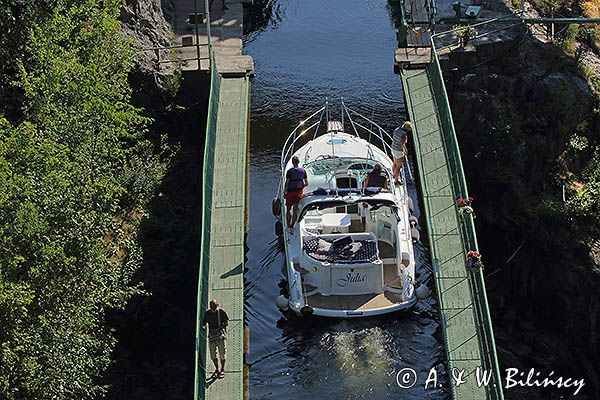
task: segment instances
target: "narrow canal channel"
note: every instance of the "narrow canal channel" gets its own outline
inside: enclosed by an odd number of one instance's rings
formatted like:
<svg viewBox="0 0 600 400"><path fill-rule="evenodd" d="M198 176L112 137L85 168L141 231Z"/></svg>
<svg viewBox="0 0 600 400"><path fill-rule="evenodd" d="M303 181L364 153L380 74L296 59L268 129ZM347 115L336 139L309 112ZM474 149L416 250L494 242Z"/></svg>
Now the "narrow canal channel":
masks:
<svg viewBox="0 0 600 400"><path fill-rule="evenodd" d="M287 320L274 304L280 292L279 286L284 279L284 255L277 245L271 211L271 202L278 182L280 154L284 140L299 120L319 107L326 97L336 102L343 96L349 106L370 115L390 131L405 117L400 78L393 73L393 55L396 45L394 24L386 0L342 0L280 0L270 3L274 10L269 22L245 37L245 53L254 56L256 73L252 86L252 103L250 177L250 197L246 283L246 316L251 336L251 344L249 358L251 399L442 399L450 398L446 389L423 389L429 369L435 366L442 371L444 349L441 342L435 300L420 301L412 312L369 320ZM417 244L418 278L433 287L428 254L424 247ZM406 367L416 370L419 383L411 389L401 389L396 383L396 373ZM413 197L417 205L416 192L413 185Z"/></svg>

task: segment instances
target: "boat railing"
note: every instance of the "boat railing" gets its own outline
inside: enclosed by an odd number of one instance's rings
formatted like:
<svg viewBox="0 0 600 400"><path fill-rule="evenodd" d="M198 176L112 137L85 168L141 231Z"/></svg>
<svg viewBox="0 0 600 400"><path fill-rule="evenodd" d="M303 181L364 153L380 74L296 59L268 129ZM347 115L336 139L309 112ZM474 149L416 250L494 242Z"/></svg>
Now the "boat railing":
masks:
<svg viewBox="0 0 600 400"><path fill-rule="evenodd" d="M341 131L349 134L353 134L357 137L367 141L369 145L367 149L367 157L365 160L374 160L374 153L370 145L377 144L379 149L383 150L387 157L392 158L392 136L383 128L371 119L360 113L346 106L343 98L341 98L339 116L341 124ZM333 135L339 131L331 129L329 124L332 120L332 115L330 111L330 102L327 98L324 105L299 123L292 131L286 140L281 153L280 172L283 173L288 162L296 149L300 147L299 142L305 143L302 139L306 138L308 132L313 132L312 139L324 135L329 134ZM278 194L283 195L284 178L279 181ZM393 180L391 172L386 169L387 180L393 187ZM403 167L400 172L402 180L404 183L407 179ZM351 127L350 129L345 129L348 122ZM322 129L324 124L325 129Z"/></svg>
<svg viewBox="0 0 600 400"><path fill-rule="evenodd" d="M381 126L362 114L361 114L346 106L344 101L342 98L342 116L346 114L351 122L355 133L359 138L360 136L357 126L366 131L369 135L368 142L372 144L372 137L374 134L381 144L384 151L389 158L391 155L391 146L392 136L384 129ZM352 119L353 114L356 117L361 119L368 123L373 127L378 129L375 131Z"/></svg>
<svg viewBox="0 0 600 400"><path fill-rule="evenodd" d="M299 139L307 132L316 125L320 125L322 120L323 114L327 107L327 101L326 104L308 117L300 122L293 130L286 140L283 147L281 155L281 170L283 171L285 167L286 161L293 152L294 146ZM298 133L299 129L303 127L308 122L314 119L320 112L321 114L319 120L312 124L307 128L303 129Z"/></svg>
<svg viewBox="0 0 600 400"><path fill-rule="evenodd" d="M387 156L391 157L391 146L392 136L379 125L367 117L360 113L351 109L345 105L343 97L341 103L340 117L341 121L341 129L346 133L353 134L360 138L367 140L371 145L375 139ZM281 171L283 171L289 159L292 155L301 139L305 138L307 133L314 128L313 135L313 139L321 135L328 134L334 134L334 130L329 130L330 123L332 120L332 115L330 111L330 101L326 100L325 105L320 108L298 124L292 131L285 142L281 154ZM346 120L347 119L353 130L345 130ZM325 118L325 129L320 129L323 124ZM370 124L371 128L367 127L366 124Z"/></svg>

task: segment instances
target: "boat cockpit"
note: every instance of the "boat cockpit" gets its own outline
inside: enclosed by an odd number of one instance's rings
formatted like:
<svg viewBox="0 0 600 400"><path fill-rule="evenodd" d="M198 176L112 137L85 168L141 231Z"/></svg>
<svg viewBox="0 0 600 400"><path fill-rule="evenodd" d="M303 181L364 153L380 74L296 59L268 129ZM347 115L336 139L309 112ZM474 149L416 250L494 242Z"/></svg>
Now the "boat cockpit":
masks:
<svg viewBox="0 0 600 400"><path fill-rule="evenodd" d="M305 283L306 294L317 293L324 296L335 295L354 295L374 293L380 293L386 290L401 290L404 270L411 262L409 243L396 233L403 230L397 204L384 194L350 197L342 199L323 195L316 195L303 199L305 203L301 210L299 220L301 248L299 259L294 260L294 267L299 269Z"/></svg>
<svg viewBox="0 0 600 400"><path fill-rule="evenodd" d="M378 161L373 159L369 159L336 157L329 157L325 158L321 157L314 161L303 164L309 185L305 190L305 196L314 191L321 193L325 190L360 190L365 189L368 174L373 170ZM385 166L381 171L388 183L387 187L391 187L392 177L391 173Z"/></svg>

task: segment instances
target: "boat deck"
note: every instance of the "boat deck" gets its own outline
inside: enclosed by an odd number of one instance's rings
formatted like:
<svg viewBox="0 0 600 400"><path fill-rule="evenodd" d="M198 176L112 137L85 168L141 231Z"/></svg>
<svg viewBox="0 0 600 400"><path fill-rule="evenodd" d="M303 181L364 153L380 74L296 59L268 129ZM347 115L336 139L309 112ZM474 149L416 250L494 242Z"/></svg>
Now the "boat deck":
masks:
<svg viewBox="0 0 600 400"><path fill-rule="evenodd" d="M402 288L402 280L397 271L397 266L394 264L384 264L384 283L389 286L396 288Z"/></svg>
<svg viewBox="0 0 600 400"><path fill-rule="evenodd" d="M386 258L395 258L396 256L395 250L394 250L393 246L387 243L380 240L377 244L378 245L379 257L383 259Z"/></svg>
<svg viewBox="0 0 600 400"><path fill-rule="evenodd" d="M377 309L392 306L402 302L402 294L389 292L385 292L380 294L354 295L332 295L326 296L319 293L307 297L307 303L314 308L328 309L333 310L350 310L363 311Z"/></svg>

